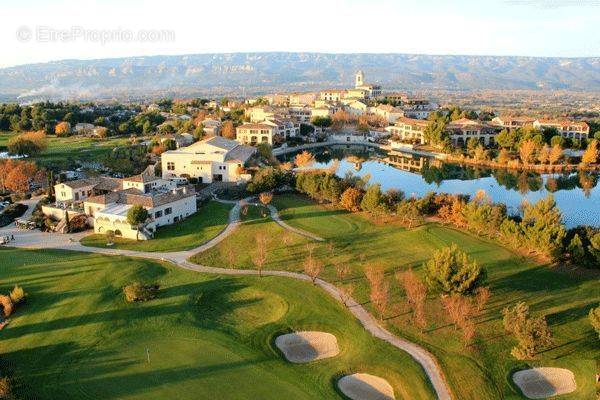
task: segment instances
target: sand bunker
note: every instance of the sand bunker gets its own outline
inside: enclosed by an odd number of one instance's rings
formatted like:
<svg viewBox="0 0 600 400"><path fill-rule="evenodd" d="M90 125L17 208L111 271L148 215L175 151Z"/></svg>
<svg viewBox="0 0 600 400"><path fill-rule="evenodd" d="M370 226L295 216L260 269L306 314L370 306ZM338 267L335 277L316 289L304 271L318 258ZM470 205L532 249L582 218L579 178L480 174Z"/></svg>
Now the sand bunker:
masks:
<svg viewBox="0 0 600 400"><path fill-rule="evenodd" d="M531 399L541 399L573 392L577 388L574 375L570 370L558 368L542 368L536 368L515 372L512 378L515 383L521 390L525 396Z"/></svg>
<svg viewBox="0 0 600 400"><path fill-rule="evenodd" d="M329 333L308 331L299 332L278 336L275 341L276 346L282 351L287 360L293 363L304 363L335 356L339 353L337 341L335 336Z"/></svg>
<svg viewBox="0 0 600 400"><path fill-rule="evenodd" d="M338 386L343 393L349 398L353 400L391 400L395 399L393 389L389 383L384 379L376 376L362 373L356 373L356 374L344 376L338 382Z"/></svg>

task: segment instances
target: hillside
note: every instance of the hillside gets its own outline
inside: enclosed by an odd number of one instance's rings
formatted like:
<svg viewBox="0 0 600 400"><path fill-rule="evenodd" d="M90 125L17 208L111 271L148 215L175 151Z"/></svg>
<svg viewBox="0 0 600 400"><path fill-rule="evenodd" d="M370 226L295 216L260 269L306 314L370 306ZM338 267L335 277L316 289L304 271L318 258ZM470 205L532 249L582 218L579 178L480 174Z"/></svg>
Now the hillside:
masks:
<svg viewBox="0 0 600 400"><path fill-rule="evenodd" d="M81 99L104 98L127 98L163 95L184 96L240 93L243 87L247 94L287 90L313 90L325 87L343 87L351 84L356 70L363 69L369 81L383 84L386 89L426 90L534 89L588 91L600 90L600 58L551 58L488 56L448 56L393 54L331 54L309 53L237 53L233 54L203 54L172 56L158 56L87 60L68 60L26 65L0 69L0 99L11 100L77 98Z"/></svg>

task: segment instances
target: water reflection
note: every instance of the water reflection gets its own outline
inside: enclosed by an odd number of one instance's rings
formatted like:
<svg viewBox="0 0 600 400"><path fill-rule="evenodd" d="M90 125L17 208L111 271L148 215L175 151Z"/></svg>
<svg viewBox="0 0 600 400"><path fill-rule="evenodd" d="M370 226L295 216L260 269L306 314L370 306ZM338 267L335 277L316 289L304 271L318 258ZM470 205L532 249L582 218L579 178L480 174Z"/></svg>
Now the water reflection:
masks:
<svg viewBox="0 0 600 400"><path fill-rule="evenodd" d="M360 176L370 174L372 183L380 183L383 189L401 189L409 196L422 196L431 191L470 195L474 196L478 190L484 189L494 201L504 203L510 212L517 212L523 200L533 203L553 192L558 205L563 212L566 225L570 227L582 224L600 226L600 188L598 184L598 175L583 171L571 173L549 174L541 174L531 171L519 171L471 166L463 166L445 163L438 159L393 151L388 153L362 146L343 145L317 149L313 151L315 158L315 168L333 168L337 176L344 176L348 170ZM286 160L291 160L296 154L291 154L281 157Z"/></svg>

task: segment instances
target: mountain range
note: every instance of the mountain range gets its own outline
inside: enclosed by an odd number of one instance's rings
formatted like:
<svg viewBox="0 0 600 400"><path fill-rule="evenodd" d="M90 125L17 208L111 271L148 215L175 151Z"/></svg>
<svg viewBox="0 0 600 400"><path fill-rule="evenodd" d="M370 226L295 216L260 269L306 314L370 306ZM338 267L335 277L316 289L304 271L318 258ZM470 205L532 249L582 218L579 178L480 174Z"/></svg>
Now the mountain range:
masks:
<svg viewBox="0 0 600 400"><path fill-rule="evenodd" d="M574 58L548 58L505 56L478 56L383 54L340 54L271 52L267 53L229 53L134 57L88 60L66 60L17 66L0 69L0 100L21 100L98 99L107 98L128 99L167 96L247 95L279 91L304 91L352 86L354 73L359 69L365 71L367 82L381 84L388 90L505 90L525 89L540 90L600 91L600 57Z"/></svg>

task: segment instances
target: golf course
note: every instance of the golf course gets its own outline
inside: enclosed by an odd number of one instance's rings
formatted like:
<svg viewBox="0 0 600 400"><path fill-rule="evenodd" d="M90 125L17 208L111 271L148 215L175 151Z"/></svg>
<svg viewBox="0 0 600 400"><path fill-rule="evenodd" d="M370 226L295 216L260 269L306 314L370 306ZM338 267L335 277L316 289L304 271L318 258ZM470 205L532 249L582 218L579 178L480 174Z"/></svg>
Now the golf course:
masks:
<svg viewBox="0 0 600 400"><path fill-rule="evenodd" d="M252 258L258 232L264 232L269 239L265 268L301 272L309 250L324 264L320 278L342 287L352 285L355 299L377 314L369 299L369 289L363 272L366 265L379 265L386 269L386 277L391 283L391 301L383 322L392 332L424 346L436 356L457 399L520 399L525 398L510 378L514 371L537 366L566 368L574 373L577 386L576 392L559 397L566 399L586 399L594 397L595 389L594 377L597 359L600 355L597 336L588 321L587 313L600 302L600 287L597 283L598 277L588 272L554 268L513 252L493 242L435 223L428 223L408 230L393 222L376 223L358 213L350 213L314 202L297 194L277 195L273 201L284 221L292 226L320 236L327 242L318 243L285 230L269 218L252 218L243 223L238 230L215 247L193 257L192 261L202 265L251 269L255 268ZM492 297L476 317L476 336L472 344L465 347L441 305L438 294L429 293L426 306L427 327L419 331L411 322L411 316L394 272L412 268L422 276L422 264L431 257L432 251L455 243L485 268ZM516 360L510 353L515 341L505 333L502 326L502 309L524 300L536 315L545 315L555 343L540 355L539 360L525 362ZM350 273L341 281L337 278L334 264L347 263Z"/></svg>
<svg viewBox="0 0 600 400"><path fill-rule="evenodd" d="M24 399L88 398L99 399L215 398L228 399L342 399L336 383L339 377L357 372L365 372L384 378L393 388L397 399L434 399L434 393L421 367L402 351L370 335L341 304L311 283L276 277L235 277L203 274L160 263L140 259L55 250L26 250L3 248L0 252L0 291L7 292L17 283L28 292L28 299L10 318L10 324L3 329L0 344L0 366L2 374L11 376L15 396ZM324 331L336 336L340 352L333 357L304 364L288 363L274 344L275 337L295 331ZM159 284L157 298L146 302L125 302L122 288L133 281Z"/></svg>

